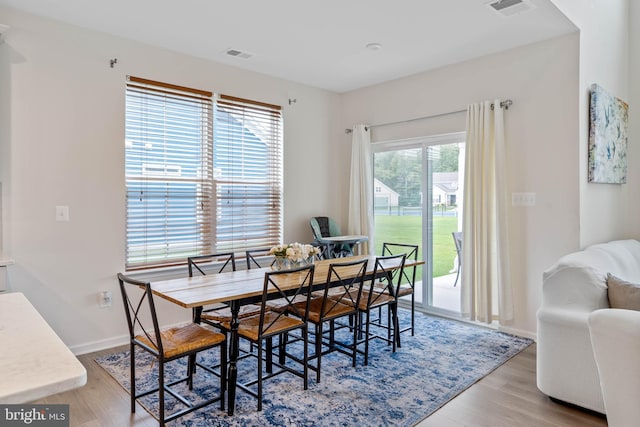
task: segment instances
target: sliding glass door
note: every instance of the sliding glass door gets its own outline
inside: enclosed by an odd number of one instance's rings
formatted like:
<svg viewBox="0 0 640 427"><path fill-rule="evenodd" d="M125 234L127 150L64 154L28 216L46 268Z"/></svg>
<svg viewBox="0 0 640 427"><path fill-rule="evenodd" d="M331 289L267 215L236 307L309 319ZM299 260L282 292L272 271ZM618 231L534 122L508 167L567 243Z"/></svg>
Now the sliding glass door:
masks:
<svg viewBox="0 0 640 427"><path fill-rule="evenodd" d="M420 258L426 262L417 272L416 297L416 306L427 311L446 312L455 315L460 313L459 278L456 282L458 265L457 254L452 233L460 230L462 199L462 180L464 149L464 132L431 137L374 144L374 200L376 253L380 254L383 242L417 244L420 248Z"/></svg>

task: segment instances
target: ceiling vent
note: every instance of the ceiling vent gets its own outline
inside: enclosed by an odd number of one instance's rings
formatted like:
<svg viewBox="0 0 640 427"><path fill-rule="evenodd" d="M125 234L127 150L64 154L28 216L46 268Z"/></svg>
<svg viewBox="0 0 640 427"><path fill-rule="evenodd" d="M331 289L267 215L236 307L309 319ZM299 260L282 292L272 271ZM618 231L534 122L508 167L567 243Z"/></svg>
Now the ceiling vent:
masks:
<svg viewBox="0 0 640 427"><path fill-rule="evenodd" d="M527 0L500 0L496 1L492 1L487 4L491 9L502 16L512 16L516 14L534 9L534 6Z"/></svg>
<svg viewBox="0 0 640 427"><path fill-rule="evenodd" d="M249 53L243 52L239 50L235 49L226 49L225 53L230 56L244 59L248 59L252 57L253 55Z"/></svg>

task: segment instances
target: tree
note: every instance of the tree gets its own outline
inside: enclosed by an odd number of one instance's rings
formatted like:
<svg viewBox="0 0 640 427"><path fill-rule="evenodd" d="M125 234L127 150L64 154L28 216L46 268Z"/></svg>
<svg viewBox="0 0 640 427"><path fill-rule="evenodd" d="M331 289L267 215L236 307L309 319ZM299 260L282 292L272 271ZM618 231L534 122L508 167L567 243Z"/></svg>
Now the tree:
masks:
<svg viewBox="0 0 640 427"><path fill-rule="evenodd" d="M419 206L421 197L421 163L420 149L412 149L408 150L394 151L379 153L375 154L375 177L390 188L399 194L399 206Z"/></svg>
<svg viewBox="0 0 640 427"><path fill-rule="evenodd" d="M375 177L387 186L399 194L399 207L419 206L421 202L421 180L423 167L422 162L422 148L400 150L376 153L374 166ZM432 146L428 151L431 158L431 172L458 172L458 166L459 144L452 144Z"/></svg>
<svg viewBox="0 0 640 427"><path fill-rule="evenodd" d="M439 155L435 156L433 160L432 165L433 172L458 172L458 166L459 144L448 144L435 147L433 147L438 149Z"/></svg>

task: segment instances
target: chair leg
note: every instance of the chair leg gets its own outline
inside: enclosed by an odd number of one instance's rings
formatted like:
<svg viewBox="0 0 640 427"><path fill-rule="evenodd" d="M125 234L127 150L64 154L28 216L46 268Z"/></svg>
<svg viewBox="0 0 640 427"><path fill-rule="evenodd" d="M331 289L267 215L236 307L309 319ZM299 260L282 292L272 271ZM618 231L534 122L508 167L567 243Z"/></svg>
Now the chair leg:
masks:
<svg viewBox="0 0 640 427"><path fill-rule="evenodd" d="M263 367L262 358L262 345L258 343L258 354L257 361L258 365L257 369L258 373L257 394L257 410L260 411L262 410L262 376L263 378L262 371Z"/></svg>
<svg viewBox="0 0 640 427"><path fill-rule="evenodd" d="M334 320L331 320L330 322L329 337L329 345L333 347L335 342L335 324ZM351 321L348 323L352 323L352 319L350 315L349 320Z"/></svg>
<svg viewBox="0 0 640 427"><path fill-rule="evenodd" d="M272 337L270 337L266 339L266 372L268 373L272 373L272 368L273 364L272 360L273 352L273 342Z"/></svg>
<svg viewBox="0 0 640 427"><path fill-rule="evenodd" d="M196 354L193 354L188 356L187 373L188 377L187 381L188 389L191 390L193 389L193 381L194 373L195 369L194 369L196 362Z"/></svg>
<svg viewBox="0 0 640 427"><path fill-rule="evenodd" d="M279 362L283 366L286 362L286 346L288 342L288 333L284 333L279 335L279 346L278 348Z"/></svg>
<svg viewBox="0 0 640 427"><path fill-rule="evenodd" d="M304 379L303 377L304 390L308 390L308 330L306 324L302 329L302 333L304 349L303 365ZM320 371L318 368L318 375Z"/></svg>
<svg viewBox="0 0 640 427"><path fill-rule="evenodd" d="M393 341L392 352L396 352L396 347L401 347L400 335L399 331L399 327L398 310L397 303L392 303L389 307L392 311L393 337ZM390 325L389 324L391 330L391 323Z"/></svg>
<svg viewBox="0 0 640 427"><path fill-rule="evenodd" d="M131 409L131 413L135 413L136 399L135 371L135 347L132 343L130 346L130 377L131 375L130 383L130 387Z"/></svg>
<svg viewBox="0 0 640 427"><path fill-rule="evenodd" d="M367 311L366 314L365 335L364 340L365 344L364 365L367 366L368 364L368 360L369 340L370 318L370 311Z"/></svg>
<svg viewBox="0 0 640 427"><path fill-rule="evenodd" d="M415 336L415 291L412 291L411 300L411 336Z"/></svg>
<svg viewBox="0 0 640 427"><path fill-rule="evenodd" d="M458 265L456 279L455 278L454 285L452 286L456 287L460 274L460 269L461 267L459 263Z"/></svg>
<svg viewBox="0 0 640 427"><path fill-rule="evenodd" d="M387 341L387 345L391 344L392 332L391 334L392 317L392 313L388 305L387 307L387 336L388 334Z"/></svg>
<svg viewBox="0 0 640 427"><path fill-rule="evenodd" d="M353 326L353 337L352 346L353 344L352 351L352 367L356 368L357 358L357 351L358 343L357 338L358 334L358 330L357 326Z"/></svg>
<svg viewBox="0 0 640 427"><path fill-rule="evenodd" d="M316 323L315 338L315 353L317 360L316 382L320 384L321 376L321 367L322 349L323 327L322 322ZM331 329L333 329L333 321L331 321Z"/></svg>
<svg viewBox="0 0 640 427"><path fill-rule="evenodd" d="M220 410L224 412L225 406L225 396L227 388L227 351L226 340L220 346L220 357L221 361L220 374L220 393L221 397L220 402Z"/></svg>
<svg viewBox="0 0 640 427"><path fill-rule="evenodd" d="M165 425L165 414L164 377L164 361L159 361L158 365L159 377L158 375L159 398L159 417L160 425L163 426Z"/></svg>

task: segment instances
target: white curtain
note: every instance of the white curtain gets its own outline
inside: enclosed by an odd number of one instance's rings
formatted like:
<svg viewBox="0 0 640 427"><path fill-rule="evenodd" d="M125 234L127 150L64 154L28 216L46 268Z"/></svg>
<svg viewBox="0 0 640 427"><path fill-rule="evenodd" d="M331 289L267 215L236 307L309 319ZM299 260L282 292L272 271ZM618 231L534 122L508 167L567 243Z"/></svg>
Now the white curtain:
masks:
<svg viewBox="0 0 640 427"><path fill-rule="evenodd" d="M509 268L508 235L507 174L503 119L503 111L499 100L469 105L467 110L466 155L464 178L463 244L461 282L461 294L462 314L472 320L490 323L496 319L502 324L509 324L513 319L512 289Z"/></svg>
<svg viewBox="0 0 640 427"><path fill-rule="evenodd" d="M352 130L352 146L349 203L347 233L355 235L365 235L369 237L368 243L361 243L359 249L362 254L374 254L373 231L374 224L373 217L373 179L371 146L370 129L365 125L355 125Z"/></svg>

